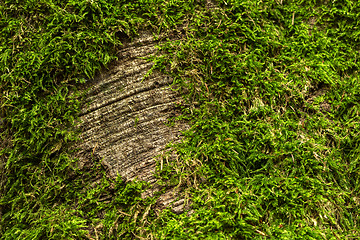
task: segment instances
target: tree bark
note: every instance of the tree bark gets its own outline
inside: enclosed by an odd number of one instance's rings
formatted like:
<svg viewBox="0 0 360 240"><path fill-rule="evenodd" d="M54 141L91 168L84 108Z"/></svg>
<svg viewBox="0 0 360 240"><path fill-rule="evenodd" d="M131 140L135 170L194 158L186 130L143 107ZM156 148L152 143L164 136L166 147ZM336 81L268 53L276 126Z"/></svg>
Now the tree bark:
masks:
<svg viewBox="0 0 360 240"><path fill-rule="evenodd" d="M75 154L83 164L90 161L93 156L100 160L110 177L115 178L118 174L129 181L136 179L152 183L156 182L154 174L156 163L156 156L163 153L167 144L181 140L181 131L189 128L185 122L177 122L173 127L167 124L169 118L177 116L181 112L176 106L183 101L180 93L171 89L172 79L157 72L144 79L145 75L154 64L140 58L157 53L156 42L151 34L145 33L133 41L126 42L118 54L118 59L109 70L103 72L93 80L85 84L84 89L89 89L85 96L85 104L80 115L82 120L77 127L81 130L80 141L73 147L81 149ZM176 190L170 190L159 198L161 208L169 206L177 196ZM178 200L173 207L175 212L181 212L184 200ZM153 189L145 193L144 196L152 195L152 191L157 191Z"/></svg>

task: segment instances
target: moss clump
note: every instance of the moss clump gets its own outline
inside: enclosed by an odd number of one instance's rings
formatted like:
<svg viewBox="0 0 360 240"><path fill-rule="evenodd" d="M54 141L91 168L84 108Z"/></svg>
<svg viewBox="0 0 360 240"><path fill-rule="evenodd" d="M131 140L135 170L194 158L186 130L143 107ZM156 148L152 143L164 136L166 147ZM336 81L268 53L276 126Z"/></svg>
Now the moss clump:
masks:
<svg viewBox="0 0 360 240"><path fill-rule="evenodd" d="M251 239L352 239L359 235L359 153L358 123L359 119L359 53L357 24L360 4L353 2L344 3L334 2L329 3L266 1L218 1L218 7L208 11L199 11L182 30L182 38L177 41L170 41L160 46L165 55L154 59L156 67L173 76L178 84L190 90L187 99L192 108L184 107L184 117L191 121L193 127L187 132L184 142L175 146L185 161L180 165L173 163L174 173L181 172L178 176L187 187L194 213L177 216L164 213L154 225L159 239ZM200 176L207 178L207 182L199 183Z"/></svg>

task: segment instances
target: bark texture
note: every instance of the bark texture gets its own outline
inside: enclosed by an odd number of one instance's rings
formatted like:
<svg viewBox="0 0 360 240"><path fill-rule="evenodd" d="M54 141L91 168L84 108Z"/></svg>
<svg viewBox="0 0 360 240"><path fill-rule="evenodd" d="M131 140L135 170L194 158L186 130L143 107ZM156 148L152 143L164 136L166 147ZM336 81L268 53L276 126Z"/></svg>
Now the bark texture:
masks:
<svg viewBox="0 0 360 240"><path fill-rule="evenodd" d="M81 114L82 121L78 126L81 131L81 140L75 147L80 149L77 155L81 162L86 163L94 157L101 160L109 175L114 178L119 174L129 181L135 178L153 183L157 180L153 175L156 164L156 156L162 153L168 143L179 141L181 137L181 131L189 128L185 122L177 122L172 127L168 123L168 119L179 115L179 110L176 106L183 101L179 92L171 89L172 78L159 73L154 73L144 79L145 75L153 64L141 58L157 53L156 42L151 34L144 33L137 39L127 42L118 53L118 60L109 70L102 73L93 80L88 82L85 87L89 89L87 93L84 107ZM177 196L174 190L170 190L159 198L159 204L166 208ZM183 200L177 202L174 211L181 211ZM148 191L145 195L150 195L153 190Z"/></svg>

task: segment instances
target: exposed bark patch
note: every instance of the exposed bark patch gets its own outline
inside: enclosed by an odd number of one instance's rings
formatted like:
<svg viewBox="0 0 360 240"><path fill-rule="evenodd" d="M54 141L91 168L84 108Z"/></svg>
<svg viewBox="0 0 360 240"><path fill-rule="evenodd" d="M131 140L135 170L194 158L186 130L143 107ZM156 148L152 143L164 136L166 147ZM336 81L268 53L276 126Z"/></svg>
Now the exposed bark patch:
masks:
<svg viewBox="0 0 360 240"><path fill-rule="evenodd" d="M81 149L75 155L83 162L91 161L89 153L99 159L111 177L115 178L118 174L129 181L135 178L153 183L157 180L153 175L156 164L155 157L163 152L167 144L181 140L181 131L189 128L185 122L178 122L173 126L169 126L168 122L169 118L176 116L180 113L176 105L182 102L181 94L171 89L172 78L159 73L154 73L149 77L143 78L153 64L140 58L156 53L156 43L151 35L144 35L132 42L125 43L118 55L118 61L107 71L100 74L96 79L85 84L84 89L89 89L86 95L84 107L80 116L82 120L77 127L81 130L80 141L73 147ZM171 202L171 197L163 199L164 203Z"/></svg>

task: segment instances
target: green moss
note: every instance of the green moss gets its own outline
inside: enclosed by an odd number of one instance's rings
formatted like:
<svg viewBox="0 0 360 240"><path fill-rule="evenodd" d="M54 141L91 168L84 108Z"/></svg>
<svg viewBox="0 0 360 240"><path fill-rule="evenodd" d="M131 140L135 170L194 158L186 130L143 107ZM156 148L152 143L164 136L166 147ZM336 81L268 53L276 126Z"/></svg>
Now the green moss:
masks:
<svg viewBox="0 0 360 240"><path fill-rule="evenodd" d="M354 239L359 235L359 95L359 33L358 26L360 6L356 1L217 1L215 8L207 8L207 1L142 1L25 1L21 3L7 0L0 3L0 73L1 130L0 166L4 166L6 178L1 190L0 207L1 211L0 232L1 239L120 239L150 238L165 239ZM73 126L82 103L75 89L116 58L115 53L124 37L131 38L145 28L157 33L178 35L178 40L172 40L160 45L163 55L150 58L155 63L154 67L172 76L177 84L188 90L182 118L189 120L193 127L185 133L184 141L174 146L181 161L173 162L158 172L164 186L181 186L188 196L193 211L177 215L168 210L156 213L154 205L156 199L141 199L140 194L148 185L140 182L125 184L121 179L109 180L97 159L93 165L82 170L75 168L76 160L70 158L68 148L77 138ZM95 176L99 179L98 184L86 188Z"/></svg>
<svg viewBox="0 0 360 240"><path fill-rule="evenodd" d="M189 89L188 104L200 106L190 110L184 109L186 118L191 119L193 127L187 132L184 142L176 146L189 167L178 177L194 179L194 171L206 177L209 181L191 194L195 214L178 216L165 215L160 221L165 222L175 219L183 225L179 228L162 226L164 230L159 232L159 239L184 238L201 239L251 238L264 239L325 239L331 237L350 239L359 234L356 228L359 222L358 161L359 157L357 131L354 127L359 120L359 113L357 109L359 80L358 75L358 54L356 18L359 6L353 2L347 13L342 12L343 5L336 3L318 4L301 2L283 3L279 1L219 1L221 8L198 13L187 26L182 39L178 41L170 41L160 47L166 54L155 59L156 66L175 77L177 83ZM335 11L343 16L334 16ZM182 167L174 164L173 169ZM348 105L345 96L350 97ZM198 186L192 183L190 189ZM345 28L345 24L355 24ZM205 200L198 196L207 196Z"/></svg>

